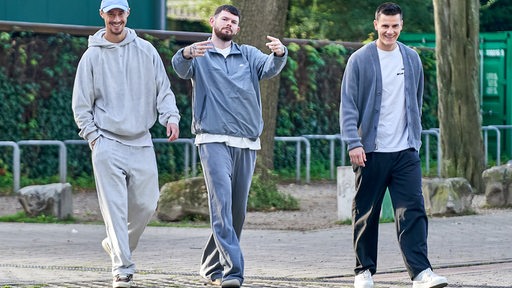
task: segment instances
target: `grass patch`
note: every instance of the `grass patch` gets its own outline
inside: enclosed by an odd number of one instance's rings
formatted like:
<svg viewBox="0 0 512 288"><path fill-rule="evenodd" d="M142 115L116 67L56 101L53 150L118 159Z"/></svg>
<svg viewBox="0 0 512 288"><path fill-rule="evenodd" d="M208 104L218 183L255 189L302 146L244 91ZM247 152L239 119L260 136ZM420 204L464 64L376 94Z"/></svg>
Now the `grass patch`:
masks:
<svg viewBox="0 0 512 288"><path fill-rule="evenodd" d="M30 223L49 223L70 224L78 222L72 217L68 217L63 219L59 219L54 216L41 215L35 216L28 215L23 211L10 215L0 216L0 222L7 222Z"/></svg>
<svg viewBox="0 0 512 288"><path fill-rule="evenodd" d="M32 216L28 215L23 211L10 215L0 216L0 222L28 223L49 224L75 224L79 223L84 224L103 225L103 221L86 221L78 220L72 217L70 217L63 219L59 219L54 216L45 216L47 215ZM147 226L158 227L163 227L204 228L209 227L208 219L197 217L188 217L181 221L174 222L152 221Z"/></svg>
<svg viewBox="0 0 512 288"><path fill-rule="evenodd" d="M183 220L175 222L166 222L155 220L157 221L150 221L149 225L147 226L156 227L165 227L186 228L209 228L210 226L209 222L205 221L193 220Z"/></svg>
<svg viewBox="0 0 512 288"><path fill-rule="evenodd" d="M168 221L154 220L149 222L148 226L157 227L167 227L190 228L206 228L210 227L209 218L207 217L202 216L198 215L190 215L185 217L183 217L185 218L179 221Z"/></svg>

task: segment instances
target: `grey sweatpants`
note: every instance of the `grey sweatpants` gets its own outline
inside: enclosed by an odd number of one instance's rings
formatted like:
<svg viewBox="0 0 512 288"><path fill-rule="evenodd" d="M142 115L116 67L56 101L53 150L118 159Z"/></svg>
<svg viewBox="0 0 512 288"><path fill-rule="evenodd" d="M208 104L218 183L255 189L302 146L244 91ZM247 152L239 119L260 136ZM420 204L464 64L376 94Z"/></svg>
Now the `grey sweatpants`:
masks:
<svg viewBox="0 0 512 288"><path fill-rule="evenodd" d="M254 150L231 147L223 143L209 143L199 145L199 153L208 192L211 223L212 232L204 249L201 261L200 275L211 280L219 279L223 280L238 279L242 284L244 277L244 260L240 245L240 237L246 214L247 202L256 160L256 151Z"/></svg>
<svg viewBox="0 0 512 288"><path fill-rule="evenodd" d="M108 242L112 251L112 274L135 274L135 264L132 260L132 252L137 246L139 240L147 224L155 212L159 196L158 175L155 153L153 147L143 147L129 146L101 136L96 142L92 154L92 160L100 208L106 228Z"/></svg>

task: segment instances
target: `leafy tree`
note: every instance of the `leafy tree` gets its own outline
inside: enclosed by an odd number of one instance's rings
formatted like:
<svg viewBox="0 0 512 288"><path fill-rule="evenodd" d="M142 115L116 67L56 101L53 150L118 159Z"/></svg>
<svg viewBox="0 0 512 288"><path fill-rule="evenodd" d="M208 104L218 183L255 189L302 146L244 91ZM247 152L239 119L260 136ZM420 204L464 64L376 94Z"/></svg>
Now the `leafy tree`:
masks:
<svg viewBox="0 0 512 288"><path fill-rule="evenodd" d="M481 7L480 12L480 28L481 32L488 32L505 31L512 30L512 21L510 21L510 16L512 13L512 1L506 0L480 0Z"/></svg>
<svg viewBox="0 0 512 288"><path fill-rule="evenodd" d="M287 21L287 36L291 38L308 39L321 39L336 40L352 42L360 42L366 39L374 32L373 22L375 9L384 1L380 0L369 0L365 1L353 0L290 0L290 4L289 13ZM407 28L407 32L413 32L430 33L434 32L433 5L431 1L419 0L399 0L394 1L401 6L406 20L404 24Z"/></svg>

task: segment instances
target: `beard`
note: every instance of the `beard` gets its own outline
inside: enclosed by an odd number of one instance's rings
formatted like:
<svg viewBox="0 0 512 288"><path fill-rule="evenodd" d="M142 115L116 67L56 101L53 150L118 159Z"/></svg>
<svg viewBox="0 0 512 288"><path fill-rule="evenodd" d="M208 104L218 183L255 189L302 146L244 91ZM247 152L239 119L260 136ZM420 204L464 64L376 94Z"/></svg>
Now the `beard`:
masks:
<svg viewBox="0 0 512 288"><path fill-rule="evenodd" d="M216 36L217 37L222 40L226 42L231 41L233 39L234 35L233 33L229 34L222 32L222 28L220 29L214 28L214 32Z"/></svg>

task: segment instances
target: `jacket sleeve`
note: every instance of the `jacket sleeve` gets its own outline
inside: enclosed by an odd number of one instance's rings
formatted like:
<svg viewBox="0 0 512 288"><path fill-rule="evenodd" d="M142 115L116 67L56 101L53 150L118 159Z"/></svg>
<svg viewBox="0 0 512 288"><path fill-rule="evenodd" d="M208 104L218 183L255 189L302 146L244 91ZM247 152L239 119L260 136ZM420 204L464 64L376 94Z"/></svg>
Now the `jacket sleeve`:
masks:
<svg viewBox="0 0 512 288"><path fill-rule="evenodd" d="M361 138L358 132L359 120L359 110L357 105L357 101L359 90L359 79L357 69L359 69L353 55L349 60L343 75L341 87L340 118L340 131L342 140L347 143L347 149L350 150L362 146Z"/></svg>
<svg viewBox="0 0 512 288"><path fill-rule="evenodd" d="M172 59L172 66L175 71L180 78L185 79L191 79L193 76L193 59L188 59L184 58L183 53L184 48L180 48L175 54Z"/></svg>
<svg viewBox="0 0 512 288"><path fill-rule="evenodd" d="M93 72L93 68L89 60L90 58L87 50L82 57L77 68L72 95L72 108L74 116L74 119L79 129L79 136L90 142L99 137L98 129L94 121L93 107L95 99L94 95Z"/></svg>
<svg viewBox="0 0 512 288"><path fill-rule="evenodd" d="M180 120L180 115L176 103L175 95L171 89L171 84L162 61L156 49L153 49L153 63L155 71L155 77L157 97L157 110L159 114L159 123L165 127L168 123L173 123L178 125Z"/></svg>
<svg viewBox="0 0 512 288"><path fill-rule="evenodd" d="M258 78L260 80L265 79L269 79L278 75L286 64L288 55L288 49L284 45L285 54L281 57L277 57L274 53L268 54L263 53L258 49L252 46L246 45L241 45L245 48L242 53L247 53L249 60L251 63L252 67L255 67L257 72Z"/></svg>

